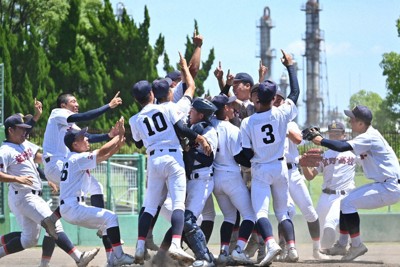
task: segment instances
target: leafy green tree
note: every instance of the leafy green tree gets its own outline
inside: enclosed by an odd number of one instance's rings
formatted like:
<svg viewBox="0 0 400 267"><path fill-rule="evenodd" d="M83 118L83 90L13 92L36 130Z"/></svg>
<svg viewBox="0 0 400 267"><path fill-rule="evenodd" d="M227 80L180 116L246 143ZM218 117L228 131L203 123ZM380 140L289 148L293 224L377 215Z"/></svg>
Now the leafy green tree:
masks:
<svg viewBox="0 0 400 267"><path fill-rule="evenodd" d="M393 112L399 114L400 112L400 54L394 52L390 52L383 55L383 59L380 64L383 69L383 75L387 76L386 84L388 93L387 96L387 102ZM397 29L398 33L398 36L400 36L400 17L396 22ZM399 116L396 117L399 118Z"/></svg>
<svg viewBox="0 0 400 267"><path fill-rule="evenodd" d="M373 117L372 125L379 130L384 131L393 130L395 125L394 120L390 119L395 115L391 111L386 100L382 99L378 93L361 90L360 91L352 95L350 99L350 103L349 108L351 109L357 105L363 105L368 107L372 111Z"/></svg>

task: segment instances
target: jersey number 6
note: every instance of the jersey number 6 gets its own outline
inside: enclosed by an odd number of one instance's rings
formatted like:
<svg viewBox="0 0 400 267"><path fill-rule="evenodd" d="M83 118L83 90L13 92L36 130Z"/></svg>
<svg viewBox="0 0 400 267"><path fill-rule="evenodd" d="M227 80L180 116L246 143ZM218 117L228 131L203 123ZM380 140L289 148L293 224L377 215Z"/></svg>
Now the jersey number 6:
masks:
<svg viewBox="0 0 400 267"><path fill-rule="evenodd" d="M61 174L61 181L65 181L67 179L68 173L68 169L67 171L68 167L68 162L66 162L63 167Z"/></svg>

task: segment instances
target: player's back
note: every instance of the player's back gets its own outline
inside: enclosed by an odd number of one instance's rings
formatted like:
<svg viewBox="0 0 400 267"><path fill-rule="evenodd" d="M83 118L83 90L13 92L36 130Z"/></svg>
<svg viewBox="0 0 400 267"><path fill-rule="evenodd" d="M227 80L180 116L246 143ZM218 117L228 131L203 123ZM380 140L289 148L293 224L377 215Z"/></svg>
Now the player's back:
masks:
<svg viewBox="0 0 400 267"><path fill-rule="evenodd" d="M67 118L74 113L66 109L62 108L53 109L48 120L44 136L43 145L43 151L44 157L59 156L63 157L67 155L68 150L64 143L64 137L67 130L72 127L73 123L68 123Z"/></svg>
<svg viewBox="0 0 400 267"><path fill-rule="evenodd" d="M258 163L267 163L282 158L284 155L284 144L287 132L288 122L294 119L297 114L297 109L293 102L289 100L277 108L273 106L270 110L254 114L246 118L242 121L241 130L242 139L244 148L252 148L254 152L254 156L251 161Z"/></svg>
<svg viewBox="0 0 400 267"><path fill-rule="evenodd" d="M218 134L218 149L213 164L215 169L217 170L236 171L240 171L240 168L237 162L235 161L234 156L240 153L241 149L241 143L240 132L239 128L227 121L216 120L212 122Z"/></svg>
<svg viewBox="0 0 400 267"><path fill-rule="evenodd" d="M148 104L138 113L129 119L129 123L131 127L133 140L138 141L142 140L147 152L149 152L155 149L166 149L170 148L175 149L181 149L179 140L175 131L174 125L179 119L177 112L172 109L170 105L160 105Z"/></svg>

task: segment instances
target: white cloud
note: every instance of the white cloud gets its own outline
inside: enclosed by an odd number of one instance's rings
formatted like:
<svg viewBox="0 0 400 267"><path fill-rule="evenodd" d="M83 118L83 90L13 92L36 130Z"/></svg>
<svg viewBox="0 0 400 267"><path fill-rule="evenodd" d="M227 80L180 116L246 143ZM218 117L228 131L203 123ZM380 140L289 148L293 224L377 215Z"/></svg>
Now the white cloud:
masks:
<svg viewBox="0 0 400 267"><path fill-rule="evenodd" d="M296 40L288 45L285 49L285 51L291 53L295 55L299 55L300 56L304 54L305 48L305 42L302 40Z"/></svg>
<svg viewBox="0 0 400 267"><path fill-rule="evenodd" d="M353 48L352 44L348 42L334 43L329 42L325 42L325 48L327 56L347 56L352 55L359 54L359 51Z"/></svg>

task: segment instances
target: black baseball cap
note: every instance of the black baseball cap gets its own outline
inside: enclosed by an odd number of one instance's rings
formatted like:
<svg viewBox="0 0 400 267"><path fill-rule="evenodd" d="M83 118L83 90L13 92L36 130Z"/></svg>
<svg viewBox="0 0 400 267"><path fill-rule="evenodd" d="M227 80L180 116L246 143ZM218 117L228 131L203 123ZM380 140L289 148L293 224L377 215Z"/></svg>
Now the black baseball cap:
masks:
<svg viewBox="0 0 400 267"><path fill-rule="evenodd" d="M161 79L160 79L153 81L152 86L152 90L155 97L155 98L160 99L168 95L168 94L170 90L170 85L172 84L172 80L169 78L163 78Z"/></svg>
<svg viewBox="0 0 400 267"><path fill-rule="evenodd" d="M373 118L371 110L367 107L362 105L357 105L351 110L344 110L345 115L351 118L355 118L363 121L370 124Z"/></svg>
<svg viewBox="0 0 400 267"><path fill-rule="evenodd" d="M328 125L328 131L345 131L345 127L343 123L334 121L332 121L332 123Z"/></svg>
<svg viewBox="0 0 400 267"><path fill-rule="evenodd" d="M179 79L181 79L181 72L179 70L175 70L173 71L168 73L165 78L169 78L173 81L175 81Z"/></svg>
<svg viewBox="0 0 400 267"><path fill-rule="evenodd" d="M142 80L136 83L135 83L131 91L132 96L136 99L141 99L145 97L150 93L152 89L152 85L146 80Z"/></svg>
<svg viewBox="0 0 400 267"><path fill-rule="evenodd" d="M32 128L32 126L25 123L24 119L24 115L20 113L18 113L10 116L5 120L4 124L5 130L6 130L11 127L17 126L18 127L27 128Z"/></svg>
<svg viewBox="0 0 400 267"><path fill-rule="evenodd" d="M258 90L258 98L261 103L266 103L272 100L276 94L277 88L276 84L273 82L269 80L267 80L261 83L260 84Z"/></svg>
<svg viewBox="0 0 400 267"><path fill-rule="evenodd" d="M251 87L254 85L254 82L252 77L247 73L241 72L242 73L237 73L235 76L234 81L239 81L245 83L249 83Z"/></svg>
<svg viewBox="0 0 400 267"><path fill-rule="evenodd" d="M64 143L71 151L72 149L72 145L73 143L78 137L83 136L87 133L88 127L86 127L79 130L75 129L71 129L67 131L64 137Z"/></svg>
<svg viewBox="0 0 400 267"><path fill-rule="evenodd" d="M227 95L223 94L219 94L219 95L212 97L214 98L210 101L219 109L221 109L226 105L235 101L236 100L236 96L234 96L228 97Z"/></svg>

